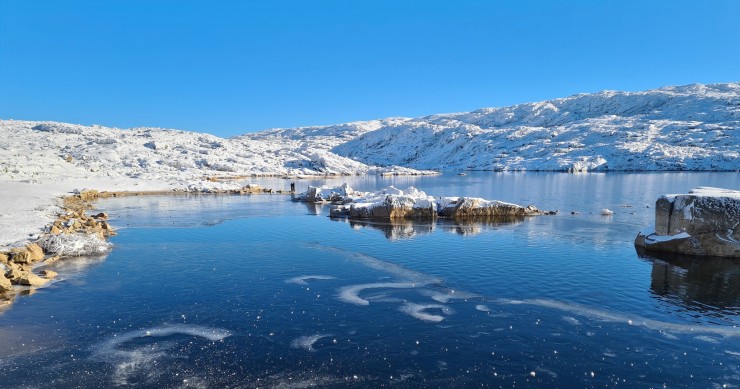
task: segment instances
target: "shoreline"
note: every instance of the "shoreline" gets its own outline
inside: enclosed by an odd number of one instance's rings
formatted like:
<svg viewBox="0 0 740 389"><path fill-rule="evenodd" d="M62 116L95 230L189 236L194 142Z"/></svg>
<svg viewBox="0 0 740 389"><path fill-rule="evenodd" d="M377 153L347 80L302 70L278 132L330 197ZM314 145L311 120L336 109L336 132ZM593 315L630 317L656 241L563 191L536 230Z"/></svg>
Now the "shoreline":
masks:
<svg viewBox="0 0 740 389"><path fill-rule="evenodd" d="M274 190L251 184L239 189L205 189L196 191L172 189L168 190L114 191L102 191L87 189L55 198L61 202L55 219L43 227L41 233L35 238L31 237L25 241L11 244L0 251L0 313L11 306L15 299L22 295L33 293L36 288L46 286L59 275L47 267L55 262L68 258L101 255L107 254L112 246L108 241L110 237L116 235L116 231L108 222L108 216L104 211L88 216L87 211L93 209L93 202L99 199L122 197L147 196L208 195L251 195L264 194L288 195L294 193L288 190ZM71 248L81 245L83 248Z"/></svg>

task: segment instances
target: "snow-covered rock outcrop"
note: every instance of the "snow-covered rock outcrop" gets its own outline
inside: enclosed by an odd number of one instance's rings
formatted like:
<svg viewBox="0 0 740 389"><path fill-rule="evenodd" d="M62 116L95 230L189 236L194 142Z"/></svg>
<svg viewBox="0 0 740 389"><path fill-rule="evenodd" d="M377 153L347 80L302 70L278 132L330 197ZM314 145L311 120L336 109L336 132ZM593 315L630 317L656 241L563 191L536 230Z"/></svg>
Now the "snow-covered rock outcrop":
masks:
<svg viewBox="0 0 740 389"><path fill-rule="evenodd" d="M532 205L525 207L514 204L477 198L461 197L433 197L414 187L401 190L391 186L376 192L360 192L352 190L346 183L341 186L334 188L328 186L316 187L309 187L306 192L296 195L295 199L299 201L315 202L322 201L337 203L330 211L330 215L334 217L347 217L354 219L432 219L439 217L444 217L456 219L469 218L479 218L520 217L543 214L537 208Z"/></svg>
<svg viewBox="0 0 740 389"><path fill-rule="evenodd" d="M662 196L656 202L655 228L639 233L635 242L636 246L651 251L671 252L691 255L706 256L740 257L740 191L703 187L691 191L687 194Z"/></svg>

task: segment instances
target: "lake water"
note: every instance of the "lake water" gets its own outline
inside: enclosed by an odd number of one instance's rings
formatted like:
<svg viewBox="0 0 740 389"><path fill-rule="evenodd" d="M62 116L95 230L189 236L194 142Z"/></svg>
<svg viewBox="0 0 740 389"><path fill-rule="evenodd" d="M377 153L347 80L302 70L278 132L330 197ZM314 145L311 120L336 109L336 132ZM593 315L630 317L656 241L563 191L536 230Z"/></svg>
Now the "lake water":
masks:
<svg viewBox="0 0 740 389"><path fill-rule="evenodd" d="M740 261L639 257L632 243L638 231L653 223L654 202L660 194L684 192L699 185L740 188L739 173L602 174L472 173L466 176L412 177L356 177L328 181L365 190L414 185L432 195L460 195L484 197L560 211L557 215L533 217L509 223L390 223L331 220L326 207L296 203L281 195L148 197L118 198L98 202L120 234L112 238L115 248L107 257L66 260L55 265L61 280L20 298L0 316L0 387L261 387L272 388L337 387L739 387L740 379ZM289 181L267 178L258 182L267 187L287 189ZM321 180L298 180L298 191ZM603 207L615 211L614 216L601 216Z"/></svg>

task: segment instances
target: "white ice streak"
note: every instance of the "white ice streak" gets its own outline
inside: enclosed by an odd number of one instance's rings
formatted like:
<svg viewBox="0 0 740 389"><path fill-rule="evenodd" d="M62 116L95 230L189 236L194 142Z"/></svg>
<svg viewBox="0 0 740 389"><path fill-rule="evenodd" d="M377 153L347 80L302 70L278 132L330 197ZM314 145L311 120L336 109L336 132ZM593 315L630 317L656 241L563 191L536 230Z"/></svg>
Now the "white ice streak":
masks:
<svg viewBox="0 0 740 389"><path fill-rule="evenodd" d="M304 349L310 352L314 352L317 350L312 347L320 339L333 336L332 334L318 334L316 335L306 336L302 336L293 340L291 343L291 347L299 349Z"/></svg>
<svg viewBox="0 0 740 389"><path fill-rule="evenodd" d="M425 312L426 310L435 309L441 310L445 314L449 314L453 313L451 309L441 304L418 304L410 302L406 302L398 309L401 311L411 316L412 317L423 321L436 323L444 320L444 316Z"/></svg>
<svg viewBox="0 0 740 389"><path fill-rule="evenodd" d="M391 282L387 283L372 283L346 286L339 288L339 292L338 296L340 300L352 304L365 306L369 305L369 301L360 297L359 294L363 291L369 289L409 289L424 286L424 284L422 284L411 282Z"/></svg>
<svg viewBox="0 0 740 389"><path fill-rule="evenodd" d="M325 246L318 244L312 244L310 247L325 251L341 254L346 258L359 263L367 267L393 275L401 279L424 284L438 284L443 282L442 279L409 269L397 264L379 259L372 256L356 252L345 250L335 247L329 246Z"/></svg>
<svg viewBox="0 0 740 389"><path fill-rule="evenodd" d="M481 304L479 304L475 306L475 309L482 312L489 312L492 310L487 305Z"/></svg>
<svg viewBox="0 0 740 389"><path fill-rule="evenodd" d="M289 283L301 285L308 285L307 281L318 280L331 280L336 279L336 277L323 275L306 275L300 276L295 277L285 280L286 283Z"/></svg>
<svg viewBox="0 0 740 389"><path fill-rule="evenodd" d="M420 294L425 295L440 303L446 304L453 300L465 300L480 297L480 295L463 291L451 289L435 290L426 290L424 289L419 291Z"/></svg>
<svg viewBox="0 0 740 389"><path fill-rule="evenodd" d="M696 324L698 325L672 323L659 321L645 318L635 315L631 315L594 308L584 306L576 304L544 299L517 300L505 299L499 299L498 302L506 304L520 304L540 306L564 311L583 316L600 321L622 323L639 326L649 329L663 332L684 333L708 333L726 337L740 337L740 328L736 327L732 327ZM706 339L699 339L707 341Z"/></svg>

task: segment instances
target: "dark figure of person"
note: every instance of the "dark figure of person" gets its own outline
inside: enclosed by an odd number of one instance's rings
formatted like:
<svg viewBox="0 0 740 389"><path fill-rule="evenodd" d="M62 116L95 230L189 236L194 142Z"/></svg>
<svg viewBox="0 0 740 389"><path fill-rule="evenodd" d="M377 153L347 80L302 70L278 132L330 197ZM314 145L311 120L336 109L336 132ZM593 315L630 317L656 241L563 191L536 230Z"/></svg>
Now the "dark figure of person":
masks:
<svg viewBox="0 0 740 389"><path fill-rule="evenodd" d="M294 193L295 191L295 182L292 182L290 186L291 190L290 188L291 193Z"/></svg>

